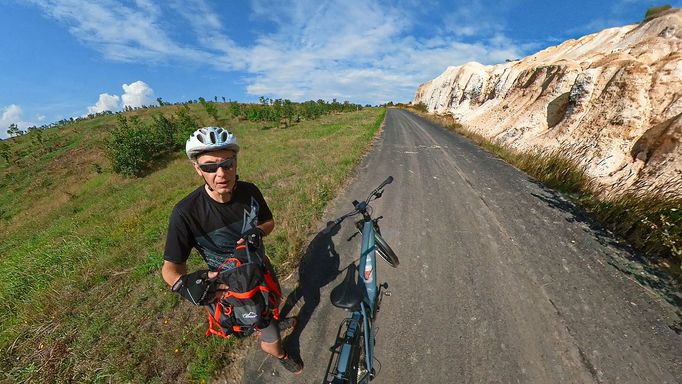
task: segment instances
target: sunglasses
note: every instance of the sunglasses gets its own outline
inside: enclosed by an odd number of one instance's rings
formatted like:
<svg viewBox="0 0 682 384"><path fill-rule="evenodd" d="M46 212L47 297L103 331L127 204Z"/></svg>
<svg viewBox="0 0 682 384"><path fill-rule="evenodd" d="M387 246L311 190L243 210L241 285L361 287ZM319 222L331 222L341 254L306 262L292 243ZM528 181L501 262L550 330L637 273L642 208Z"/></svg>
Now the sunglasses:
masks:
<svg viewBox="0 0 682 384"><path fill-rule="evenodd" d="M225 160L219 163L208 163L204 164L198 163L199 168L203 171L209 173L213 173L217 172L218 168L222 168L227 170L232 169L236 161L236 157L232 157Z"/></svg>

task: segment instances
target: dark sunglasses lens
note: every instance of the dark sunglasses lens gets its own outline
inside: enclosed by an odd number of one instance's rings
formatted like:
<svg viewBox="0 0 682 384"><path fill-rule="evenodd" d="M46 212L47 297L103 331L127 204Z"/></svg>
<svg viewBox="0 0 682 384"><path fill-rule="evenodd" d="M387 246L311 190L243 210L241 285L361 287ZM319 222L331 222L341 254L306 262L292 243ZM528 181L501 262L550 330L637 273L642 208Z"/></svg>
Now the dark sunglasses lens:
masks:
<svg viewBox="0 0 682 384"><path fill-rule="evenodd" d="M235 159L231 158L224 161L220 163L199 164L200 169L205 172L210 173L215 173L219 167L222 168L226 169L230 169L233 167Z"/></svg>
<svg viewBox="0 0 682 384"><path fill-rule="evenodd" d="M228 169L232 168L234 164L234 159L232 158L230 158L219 164L219 166L223 168Z"/></svg>
<svg viewBox="0 0 682 384"><path fill-rule="evenodd" d="M214 173L216 172L218 168L218 164L212 163L210 164L199 164L200 169L205 172L210 173Z"/></svg>

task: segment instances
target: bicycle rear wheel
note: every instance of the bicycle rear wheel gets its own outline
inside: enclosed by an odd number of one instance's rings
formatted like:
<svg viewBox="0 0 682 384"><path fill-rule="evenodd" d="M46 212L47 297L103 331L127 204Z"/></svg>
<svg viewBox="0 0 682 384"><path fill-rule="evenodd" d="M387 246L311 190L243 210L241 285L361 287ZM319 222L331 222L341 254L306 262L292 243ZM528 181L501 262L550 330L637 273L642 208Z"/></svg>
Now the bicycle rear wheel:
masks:
<svg viewBox="0 0 682 384"><path fill-rule="evenodd" d="M399 264L398 258L394 252L377 231L375 234L375 239L376 251L387 263L393 267L397 267Z"/></svg>

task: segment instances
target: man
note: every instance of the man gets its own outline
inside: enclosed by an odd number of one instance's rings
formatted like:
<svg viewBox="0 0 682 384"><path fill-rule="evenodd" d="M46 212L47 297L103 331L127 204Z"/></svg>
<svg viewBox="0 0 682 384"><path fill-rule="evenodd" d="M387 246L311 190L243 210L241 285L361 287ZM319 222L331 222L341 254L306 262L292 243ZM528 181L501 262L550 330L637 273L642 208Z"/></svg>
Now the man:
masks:
<svg viewBox="0 0 682 384"><path fill-rule="evenodd" d="M207 305L214 309L228 287L220 282L219 275L228 260L234 260L236 249L242 249L246 238L250 246L255 243L267 270L273 271L264 253L261 239L272 232L274 225L272 214L259 189L253 184L237 180L237 158L239 147L235 136L224 128L206 127L194 132L186 142L186 152L195 170L203 179L205 183L187 196L176 205L171 214L162 270L163 279L172 289L194 305ZM280 327L277 320L272 318L267 326L260 330L262 350L278 358L285 368L294 373L302 373L302 364L294 358L290 358L283 348L279 331ZM196 248L208 265L208 269L189 273L185 264L192 248Z"/></svg>

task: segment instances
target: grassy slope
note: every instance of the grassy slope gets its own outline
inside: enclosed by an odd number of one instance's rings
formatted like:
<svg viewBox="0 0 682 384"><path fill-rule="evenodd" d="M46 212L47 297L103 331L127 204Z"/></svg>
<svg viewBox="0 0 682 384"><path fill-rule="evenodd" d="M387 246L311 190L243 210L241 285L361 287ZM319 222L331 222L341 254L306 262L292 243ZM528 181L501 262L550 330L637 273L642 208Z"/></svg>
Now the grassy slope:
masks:
<svg viewBox="0 0 682 384"><path fill-rule="evenodd" d="M47 154L27 152L30 139L26 136L12 142L13 149L23 154L15 165L0 162L0 301L0 328L1 368L14 381L106 381L163 382L207 379L229 361L229 344L216 338L204 339L205 315L168 292L159 275L168 216L174 204L202 183L181 153L171 156L157 169L141 179L126 179L112 173L102 151L108 130L117 123L112 115L44 131L45 141L56 148ZM242 147L238 172L243 180L253 181L261 188L272 209L278 226L266 242L271 257L282 271L294 265L312 224L320 217L325 206L358 161L383 120L384 109L369 109L357 112L323 117L316 121L303 122L288 129L268 129L261 124L223 120L218 123L231 125ZM170 115L175 106L132 112L143 117L160 112ZM214 124L199 105L191 109L206 124ZM193 257L194 268L202 264L199 257ZM226 117L226 110L220 107L220 115ZM104 169L98 174L96 164Z"/></svg>

